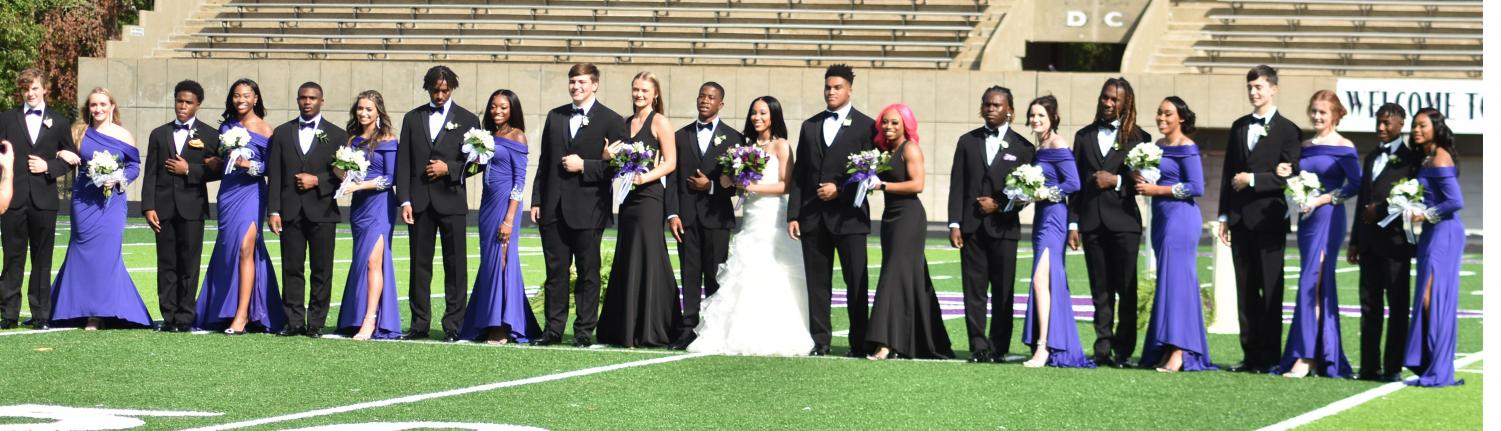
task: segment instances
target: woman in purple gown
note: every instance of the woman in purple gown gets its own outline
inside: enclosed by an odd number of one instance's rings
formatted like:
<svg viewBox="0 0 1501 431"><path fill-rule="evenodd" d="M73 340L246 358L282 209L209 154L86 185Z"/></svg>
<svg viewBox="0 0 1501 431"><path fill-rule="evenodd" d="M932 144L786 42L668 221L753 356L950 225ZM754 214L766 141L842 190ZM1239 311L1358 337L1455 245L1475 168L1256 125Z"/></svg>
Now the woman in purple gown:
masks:
<svg viewBox="0 0 1501 431"><path fill-rule="evenodd" d="M481 119L482 127L494 135L495 151L487 165L479 167L485 170L479 225L481 261L460 334L460 339L483 341L493 344L525 343L538 334L540 330L525 294L519 254L519 236L515 227L522 220L521 205L525 183L527 152L523 115L519 98L510 90L500 89L491 94L485 115Z"/></svg>
<svg viewBox="0 0 1501 431"><path fill-rule="evenodd" d="M264 164L271 127L263 120L265 111L258 85L253 80L241 78L231 85L221 126L221 145L226 150L225 169L217 197L218 233L198 299L194 328L206 330L223 328L226 335L241 335L252 329L262 332L278 332L286 321L278 293L275 274L261 234L262 219L265 215L267 186L264 175ZM248 142L241 149L232 149L232 136L243 130L249 136Z"/></svg>
<svg viewBox="0 0 1501 431"><path fill-rule="evenodd" d="M1346 233L1346 212L1343 200L1357 195L1362 173L1357 153L1352 142L1337 133L1335 127L1346 112L1334 92L1320 89L1310 100L1309 115L1316 136L1304 142L1298 170L1317 174L1323 192L1300 210L1297 232L1301 263L1294 315L1283 356L1274 372L1281 372L1285 377L1300 378L1312 373L1329 377L1347 378L1354 374L1342 348L1335 272L1339 252ZM1289 164L1278 166L1278 175L1288 176L1294 173Z"/></svg>
<svg viewBox="0 0 1501 431"><path fill-rule="evenodd" d="M1464 227L1457 212L1464 207L1463 197L1458 185L1454 136L1441 113L1433 108L1425 108L1416 112L1410 133L1413 143L1427 155L1417 176L1423 187L1425 211L1412 215L1413 222L1423 226L1417 249L1416 283L1411 321L1404 362L1418 377L1408 385L1436 387L1463 384L1463 380L1456 380L1454 364L1457 341L1457 313L1460 261L1465 241Z"/></svg>
<svg viewBox="0 0 1501 431"><path fill-rule="evenodd" d="M87 98L79 118L89 118L88 125L80 123L74 126L74 142L79 142L78 155L66 150L59 151L58 157L71 165L82 166L73 187L71 226L72 230L65 258L52 286L52 325L57 327L80 326L92 331L103 324L116 327L149 327L152 323L149 313L126 268L121 253L126 215L125 184L137 178L140 172L140 156L129 132L122 126L115 100L108 90L96 87ZM115 159L116 167L111 174L100 173L98 181L90 175L89 160L103 156Z"/></svg>
<svg viewBox="0 0 1501 431"><path fill-rule="evenodd" d="M1151 239L1157 263L1157 282L1152 311L1143 349L1142 364L1155 367L1161 372L1216 370L1210 359L1197 274L1197 256L1203 221L1200 209L1195 199L1203 196L1205 182L1199 149L1194 141L1187 136L1195 131L1196 116L1181 98L1172 95L1160 104L1156 116L1156 121L1163 138L1156 143L1163 151L1159 167L1161 176L1155 184L1148 183L1139 172L1134 174L1138 194L1152 198Z"/></svg>
<svg viewBox="0 0 1501 431"><path fill-rule="evenodd" d="M364 176L351 181L343 192L352 195L350 222L355 246L338 319L337 332L359 340L374 339L393 339L401 337L401 320L394 280L394 266L389 247L397 208L391 188L398 142L392 130L392 125L380 92L368 90L359 94L351 111L349 124L345 127L351 137L350 147L364 154L369 164Z"/></svg>
<svg viewBox="0 0 1501 431"><path fill-rule="evenodd" d="M1043 188L1037 192L1033 229L1034 264L1029 302L1023 330L1023 342L1034 349L1032 358L1024 363L1025 367L1036 368L1047 366L1077 368L1095 368L1094 364L1085 353L1079 339L1064 267L1064 246L1067 232L1068 210L1065 200L1068 195L1079 190L1081 184L1069 144L1056 131L1060 120L1056 98L1050 95L1033 100L1028 109L1028 122L1037 138L1036 162L1046 178Z"/></svg>

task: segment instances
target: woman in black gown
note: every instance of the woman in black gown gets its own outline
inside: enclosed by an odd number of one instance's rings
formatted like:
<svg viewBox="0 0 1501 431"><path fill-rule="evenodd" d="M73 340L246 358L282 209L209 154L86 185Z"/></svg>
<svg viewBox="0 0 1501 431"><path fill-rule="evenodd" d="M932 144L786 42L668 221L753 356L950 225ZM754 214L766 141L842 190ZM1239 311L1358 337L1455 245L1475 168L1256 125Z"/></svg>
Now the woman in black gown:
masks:
<svg viewBox="0 0 1501 431"><path fill-rule="evenodd" d="M948 359L954 356L928 270L924 252L926 225L925 209L918 196L924 189L924 160L917 132L917 120L906 104L894 104L885 108L878 117L877 147L890 154L890 170L879 174L880 182L875 188L885 192L886 200L880 231L882 259L878 284L866 339L874 353L868 358L876 360L898 357L911 357L933 359Z"/></svg>
<svg viewBox="0 0 1501 431"><path fill-rule="evenodd" d="M663 106L659 81L651 72L641 72L632 79L631 90L634 114L628 119L632 137L630 142L607 145L603 154L606 160L612 159L621 146L639 142L658 152L659 157L646 173L636 176L634 183L618 210L617 243L597 333L599 342L626 347L656 347L670 345L675 323L680 320L681 312L675 275L668 254L664 228L665 211L663 179L676 167L674 135L669 120L662 114Z"/></svg>

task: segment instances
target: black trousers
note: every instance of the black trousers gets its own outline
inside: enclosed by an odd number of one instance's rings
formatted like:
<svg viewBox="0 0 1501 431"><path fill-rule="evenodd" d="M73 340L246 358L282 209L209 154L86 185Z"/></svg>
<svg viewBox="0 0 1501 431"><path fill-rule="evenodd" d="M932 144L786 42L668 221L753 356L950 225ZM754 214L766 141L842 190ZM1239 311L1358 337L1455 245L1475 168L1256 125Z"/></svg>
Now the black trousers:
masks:
<svg viewBox="0 0 1501 431"><path fill-rule="evenodd" d="M810 333L816 346L830 346L832 339L831 313L833 258L837 250L847 292L847 309L850 326L848 338L850 350L857 354L863 354L869 313L869 299L866 241L868 234L835 235L825 229L817 228L802 231L801 243L807 276L808 302L810 321Z"/></svg>
<svg viewBox="0 0 1501 431"><path fill-rule="evenodd" d="M336 222L319 223L300 217L292 220L285 220L280 236L282 261L282 295L283 307L288 320L287 328L323 329L330 305ZM304 260L310 260L311 272L311 284L304 274ZM307 285L307 303L303 302Z"/></svg>
<svg viewBox="0 0 1501 431"><path fill-rule="evenodd" d="M1241 228L1231 227L1231 252L1236 265L1235 274L1238 297L1238 313L1240 328L1240 340L1246 365L1261 368L1273 367L1281 358L1282 306L1284 291L1284 258L1287 240L1285 233L1259 232Z"/></svg>
<svg viewBox="0 0 1501 431"><path fill-rule="evenodd" d="M574 339L592 342L599 317L600 284L600 247L603 230L598 228L576 229L569 227L562 220L540 226L545 260L546 276L543 284L546 322L544 332L546 336L561 338L568 318L570 282L570 267L575 267L578 275L572 290L576 304L576 315L573 328Z"/></svg>
<svg viewBox="0 0 1501 431"><path fill-rule="evenodd" d="M32 319L36 322L45 323L51 320L51 273L58 211L40 210L28 206L18 209L12 209L0 217L0 242L3 246L4 261L0 276L0 318L18 321L21 307L21 283L28 250L30 250L30 273L27 279L27 293Z"/></svg>
<svg viewBox="0 0 1501 431"><path fill-rule="evenodd" d="M444 276L445 310L440 323L445 334L458 335L467 305L468 288L466 266L466 223L464 214L444 215L430 209L414 213L414 224L409 225L410 245L412 263L409 281L409 305L412 317L410 333L424 333L429 331L431 323L431 287L434 253L437 247L436 240L441 233Z"/></svg>
<svg viewBox="0 0 1501 431"><path fill-rule="evenodd" d="M189 220L176 216L160 220L162 230L156 234L157 258L158 269L157 276L159 304L162 324L188 326L194 322L196 307L196 294L199 288L201 256L203 247L204 220Z"/></svg>
<svg viewBox="0 0 1501 431"><path fill-rule="evenodd" d="M1013 329L1014 288L1016 277L1018 241L1014 239L993 238L981 229L971 234L964 235L964 247L960 249L966 328L971 352L988 350L997 355L1003 356L1008 353ZM987 304L989 307L990 319L988 337L986 332L987 314Z"/></svg>
<svg viewBox="0 0 1501 431"><path fill-rule="evenodd" d="M1361 310L1360 325L1361 329L1360 344L1361 357L1360 373L1364 375L1378 375L1386 373L1397 373L1403 370L1403 358L1411 311L1411 260L1414 255L1414 248L1409 245L1396 247L1384 246L1362 248L1360 256L1359 297ZM1382 349L1383 320L1387 323L1384 356ZM1385 312L1389 307L1390 315L1386 317Z"/></svg>
<svg viewBox="0 0 1501 431"><path fill-rule="evenodd" d="M1094 346L1094 358L1099 359L1126 359L1131 357L1136 346L1138 315L1138 256L1141 239L1140 232L1116 232L1102 229L1080 233L1094 308L1094 327L1096 335Z"/></svg>
<svg viewBox="0 0 1501 431"><path fill-rule="evenodd" d="M681 242L677 245L681 268L683 304L682 321L679 330L679 336L690 335L699 322L700 316L702 297L717 292L719 285L717 278L719 265L727 260L730 233L728 229L715 229L696 225L685 226Z"/></svg>

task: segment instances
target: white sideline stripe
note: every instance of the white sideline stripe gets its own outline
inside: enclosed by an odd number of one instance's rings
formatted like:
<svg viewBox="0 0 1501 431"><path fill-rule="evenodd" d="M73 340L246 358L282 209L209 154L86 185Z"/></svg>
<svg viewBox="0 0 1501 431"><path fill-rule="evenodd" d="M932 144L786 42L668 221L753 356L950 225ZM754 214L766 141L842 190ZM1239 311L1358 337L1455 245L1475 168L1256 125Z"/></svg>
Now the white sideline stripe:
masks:
<svg viewBox="0 0 1501 431"><path fill-rule="evenodd" d="M624 353L659 355L679 355L678 352L662 350L639 349L607 347L597 344L592 347L585 348L562 346L532 346L525 343L508 343L501 345L494 345L482 342L462 341L451 343L433 340L411 340L390 339L386 340L368 340L374 342L420 344L443 346L463 346L479 348L513 349L532 350L547 350L577 352ZM351 341L358 341L348 337L336 334L326 334L319 338L325 339Z"/></svg>
<svg viewBox="0 0 1501 431"><path fill-rule="evenodd" d="M1339 400L1320 408L1286 420L1261 429L1260 431L1278 431L1289 430L1350 409L1372 400L1388 395L1407 386L1405 382L1391 382L1344 399ZM1483 352L1477 352L1455 360L1455 368L1462 368L1479 361L1484 357Z"/></svg>
<svg viewBox="0 0 1501 431"><path fill-rule="evenodd" d="M343 413L360 410L412 403L435 399L489 391L531 384L548 382L602 373L624 369L679 361L708 355L695 353L670 356L590 368L541 376L436 392L315 410L299 413L192 429L184 431L211 431L235 429Z"/></svg>
<svg viewBox="0 0 1501 431"><path fill-rule="evenodd" d="M55 329L37 330L31 330L8 332L0 332L0 336L4 336L27 335L74 330L79 328L53 328Z"/></svg>

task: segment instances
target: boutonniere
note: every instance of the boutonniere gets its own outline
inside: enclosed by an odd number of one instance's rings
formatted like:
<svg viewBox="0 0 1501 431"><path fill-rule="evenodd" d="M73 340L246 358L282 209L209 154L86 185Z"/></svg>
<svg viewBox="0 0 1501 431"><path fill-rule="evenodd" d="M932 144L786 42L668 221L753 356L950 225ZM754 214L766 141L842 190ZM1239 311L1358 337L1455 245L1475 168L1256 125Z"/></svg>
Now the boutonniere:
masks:
<svg viewBox="0 0 1501 431"><path fill-rule="evenodd" d="M581 127L585 127L589 126L590 122L589 118L586 116L581 119Z"/></svg>
<svg viewBox="0 0 1501 431"><path fill-rule="evenodd" d="M1266 124L1262 125L1262 129L1259 136L1264 137L1268 136L1271 126L1270 122Z"/></svg>
<svg viewBox="0 0 1501 431"><path fill-rule="evenodd" d="M845 128L852 125L852 119L850 118L845 118L847 119L844 119L842 124Z"/></svg>
<svg viewBox="0 0 1501 431"><path fill-rule="evenodd" d="M724 141L725 137L723 135L719 135L714 138L714 145L719 145Z"/></svg>
<svg viewBox="0 0 1501 431"><path fill-rule="evenodd" d="M43 119L42 123L44 127L51 128L53 124L53 122L52 118L48 117Z"/></svg>
<svg viewBox="0 0 1501 431"><path fill-rule="evenodd" d="M1001 139L999 144L1001 149L1004 150L1009 148L1009 142L1003 139Z"/></svg>
<svg viewBox="0 0 1501 431"><path fill-rule="evenodd" d="M188 139L192 139L197 138L197 133L196 128L189 127L187 135Z"/></svg>
<svg viewBox="0 0 1501 431"><path fill-rule="evenodd" d="M327 135L324 131L320 129L315 131L315 138L319 144L328 144L328 139Z"/></svg>
<svg viewBox="0 0 1501 431"><path fill-rule="evenodd" d="M1119 141L1116 141L1112 143L1111 149L1114 151L1118 151L1120 150L1120 146Z"/></svg>
<svg viewBox="0 0 1501 431"><path fill-rule="evenodd" d="M456 123L452 122L448 122L445 126L445 130L450 130L450 131L455 129L459 126Z"/></svg>

